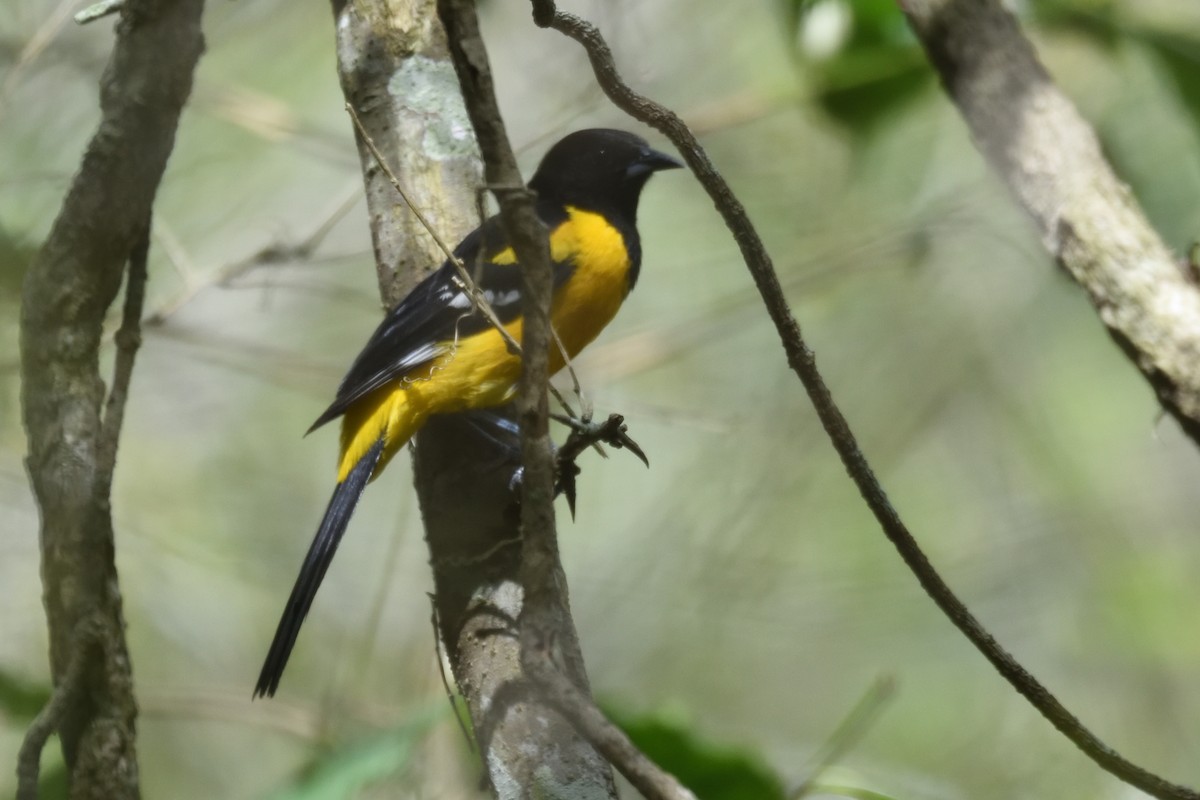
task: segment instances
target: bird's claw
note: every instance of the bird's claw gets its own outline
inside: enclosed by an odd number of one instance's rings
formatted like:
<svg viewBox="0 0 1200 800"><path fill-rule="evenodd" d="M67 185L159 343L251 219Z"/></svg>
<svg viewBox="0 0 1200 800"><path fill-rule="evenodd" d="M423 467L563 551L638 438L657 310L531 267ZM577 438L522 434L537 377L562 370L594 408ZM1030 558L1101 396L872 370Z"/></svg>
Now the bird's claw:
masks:
<svg viewBox="0 0 1200 800"><path fill-rule="evenodd" d="M572 461L559 464L558 477L555 486L555 494L563 494L566 498L571 516L574 521L576 510L576 479L581 471L577 464Z"/></svg>
<svg viewBox="0 0 1200 800"><path fill-rule="evenodd" d="M562 494L566 497L572 518L575 518L577 477L581 470L574 460L588 447L605 443L617 449L626 449L633 453L648 467L649 463L645 451L629 436L622 414L612 414L603 421L597 422L586 416L579 418L550 414L552 418L571 428L568 438L556 451L555 456L557 477L554 489L555 495ZM516 467L509 481L509 490L519 497L524 474L524 467Z"/></svg>
<svg viewBox="0 0 1200 800"><path fill-rule="evenodd" d="M590 444L602 442L618 449L627 449L635 455L648 467L648 458L643 450L628 434L628 428L622 415L613 413L602 421L595 421L588 417L574 418L554 414L550 416L573 429L569 439L578 439Z"/></svg>

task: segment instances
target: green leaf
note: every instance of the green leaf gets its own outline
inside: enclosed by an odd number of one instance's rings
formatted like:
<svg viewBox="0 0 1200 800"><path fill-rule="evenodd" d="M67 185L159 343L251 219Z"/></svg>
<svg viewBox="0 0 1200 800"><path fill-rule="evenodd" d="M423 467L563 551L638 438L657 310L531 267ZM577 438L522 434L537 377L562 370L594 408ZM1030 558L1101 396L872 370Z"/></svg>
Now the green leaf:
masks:
<svg viewBox="0 0 1200 800"><path fill-rule="evenodd" d="M786 794L782 780L753 753L714 744L696 735L681 724L663 715L631 716L613 712L612 708L605 708L607 714L646 756L676 777L702 800L784 800Z"/></svg>
<svg viewBox="0 0 1200 800"><path fill-rule="evenodd" d="M415 747L449 712L445 701L439 701L436 705L418 714L407 723L395 729L366 737L329 751L310 764L303 774L294 784L271 795L269 800L345 800L371 784L403 773L410 765Z"/></svg>

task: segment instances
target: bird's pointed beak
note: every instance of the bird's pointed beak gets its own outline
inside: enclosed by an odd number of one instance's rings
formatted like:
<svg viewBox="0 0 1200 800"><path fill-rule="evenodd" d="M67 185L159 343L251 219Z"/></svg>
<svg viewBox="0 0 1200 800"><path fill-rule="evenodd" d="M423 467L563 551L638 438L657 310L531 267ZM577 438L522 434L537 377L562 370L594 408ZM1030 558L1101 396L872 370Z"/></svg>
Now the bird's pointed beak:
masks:
<svg viewBox="0 0 1200 800"><path fill-rule="evenodd" d="M646 147L635 162L628 167L626 175L629 179L663 170L681 168L685 165L674 157L662 152Z"/></svg>

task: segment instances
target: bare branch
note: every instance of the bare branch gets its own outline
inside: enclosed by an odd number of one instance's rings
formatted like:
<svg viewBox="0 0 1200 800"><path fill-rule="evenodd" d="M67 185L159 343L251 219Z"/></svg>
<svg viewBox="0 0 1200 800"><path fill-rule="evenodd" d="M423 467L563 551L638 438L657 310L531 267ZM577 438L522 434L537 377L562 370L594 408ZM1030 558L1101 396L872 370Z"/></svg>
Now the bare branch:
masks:
<svg viewBox="0 0 1200 800"><path fill-rule="evenodd" d="M584 666L577 647L557 541L553 503L556 466L548 430L548 350L552 342L549 318L553 275L546 232L535 211L533 193L524 187L496 102L485 46L478 28L474 0L439 0L438 6L469 113L483 154L487 180L496 193L508 238L522 267L524 320L522 370L517 403L523 469L521 509L521 574L524 602L519 621L521 666L540 694L562 712L588 740L648 798L695 800L691 793L637 750L625 735L603 716L591 701ZM625 434L618 417L615 423L621 437ZM608 793L616 795L609 777Z"/></svg>
<svg viewBox="0 0 1200 800"><path fill-rule="evenodd" d="M1036 225L1046 249L1087 292L1109 334L1147 379L1161 403L1194 442L1200 444L1200 296L1195 278L1181 266L1150 225L1129 189L1113 172L1103 156L1096 134L1050 77L1013 16L996 0L911 0L899 3L967 124L977 146Z"/></svg>
<svg viewBox="0 0 1200 800"><path fill-rule="evenodd" d="M558 556L553 505L554 463L548 425L548 348L551 342L549 319L553 274L546 232L536 213L534 193L525 187L499 113L485 48L478 27L473 0L439 0L438 12L447 33L451 53L469 115L484 157L486 184L494 188L507 237L522 267L523 356L517 404L523 468L521 515L522 547L522 583L525 590L522 629L533 620L557 626L570 625Z"/></svg>
<svg viewBox="0 0 1200 800"><path fill-rule="evenodd" d="M193 278L181 248L165 231L161 218L153 232L159 239L184 282L184 288L176 295L152 310L143 323L148 327L160 326L204 291L216 286L226 287L260 267L310 259L337 223L360 201L359 189L355 188L343 197L338 197L326 213L319 217L320 222L312 232L298 241L278 239L267 244L248 256L220 267L198 279Z"/></svg>
<svg viewBox="0 0 1200 800"><path fill-rule="evenodd" d="M679 115L633 91L619 76L610 49L595 26L579 17L556 10L553 0L532 0L536 24L550 27L579 42L585 48L599 84L614 104L635 118L663 132L678 149L714 203L733 236L779 334L790 366L803 384L824 427L847 470L882 529L932 600L992 665L1038 711L1097 764L1124 781L1156 797L1200 800L1196 791L1170 783L1129 762L1098 739L986 631L934 569L889 500L817 368L813 351L809 348L788 305L772 261L745 210Z"/></svg>
<svg viewBox="0 0 1200 800"><path fill-rule="evenodd" d="M470 710L477 744L496 795L517 799L525 789L557 796L569 785L578 797L612 797L612 784L606 763L558 713L534 696L521 672L515 621L521 610L520 541L510 480L517 463L498 449L469 416L443 415L430 420L416 436L414 471L435 582L438 627L455 680ZM465 235L478 221L473 200L479 183L478 156L432 0L334 0L338 45L338 67L345 98L358 113L364 129L414 202L451 242ZM380 287L386 305L393 306L417 280L444 260L444 254L409 210L396 201L396 193L360 133L358 142Z"/></svg>
<svg viewBox="0 0 1200 800"><path fill-rule="evenodd" d="M73 799L135 800L140 794L135 739L136 712L114 556L115 545L108 492L133 351L131 340L119 355L109 416L101 421L104 387L98 370L103 317L119 291L124 265L142 270L150 209L173 145L179 116L191 90L193 72L204 46L200 25L203 0L126 0L112 56L100 83L101 119L47 239L31 265L23 293L21 313L22 411L29 444L27 467L40 512L42 569L54 683L62 687L76 651L74 639L84 619L97 617L102 658L85 660L81 681L85 691L65 700L56 725L70 774ZM140 308L141 277L131 274L126 316Z"/></svg>

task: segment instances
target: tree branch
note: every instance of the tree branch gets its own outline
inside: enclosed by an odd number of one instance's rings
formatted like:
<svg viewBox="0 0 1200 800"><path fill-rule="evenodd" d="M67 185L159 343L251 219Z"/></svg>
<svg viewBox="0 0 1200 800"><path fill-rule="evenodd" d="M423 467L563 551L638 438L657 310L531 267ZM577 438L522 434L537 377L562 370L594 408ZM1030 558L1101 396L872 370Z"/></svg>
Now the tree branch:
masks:
<svg viewBox="0 0 1200 800"><path fill-rule="evenodd" d="M440 415L430 420L416 436L414 471L435 582L436 622L457 684L466 700L487 773L497 796L514 799L537 786L551 793L580 780L586 797L610 797L612 784L607 765L568 723L534 697L520 669L517 619L521 611L519 528L510 481L520 461L465 415ZM475 189L480 184L478 154L433 0L333 0L338 36L338 66L345 97L362 122L359 150L381 291L386 305L394 305L418 279L444 261L444 254L402 203L365 142L368 136L388 162L414 204L439 226L448 242L462 238L477 223Z"/></svg>
<svg viewBox="0 0 1200 800"><path fill-rule="evenodd" d="M65 691L62 712L54 715L70 774L72 797L123 800L139 797L135 733L136 710L116 571L109 491L124 399L132 364L132 349L120 352L109 415L101 422L104 388L98 369L103 318L120 287L124 264L131 262L127 309L140 309L141 266L151 207L173 144L179 116L191 90L193 71L204 46L200 25L203 0L130 0L123 6L113 53L100 84L101 119L47 239L32 263L23 291L21 314L22 411L29 444L27 467L40 512L44 598L50 635L50 660L55 686L65 687L76 653L76 636L84 620L96 617L101 658L85 661L76 692Z"/></svg>
<svg viewBox="0 0 1200 800"><path fill-rule="evenodd" d="M447 61L444 36L437 22L433 0L332 0L337 38L338 72L345 100L356 111L362 127L406 187L412 203L440 225L447 238L455 241L477 224L471 188L478 184L477 146L466 131L466 115L456 98L454 75ZM396 193L361 135L357 138L379 283L384 307L393 307L418 281L442 262L444 257L419 220L396 201Z"/></svg>
<svg viewBox="0 0 1200 800"><path fill-rule="evenodd" d="M968 126L976 145L1035 223L1046 249L1087 292L1109 334L1150 383L1160 402L1195 443L1200 442L1200 291L1148 222L1128 187L1118 179L1104 158L1094 131L1049 76L1015 19L997 0L908 0L899 4Z"/></svg>
<svg viewBox="0 0 1200 800"><path fill-rule="evenodd" d="M882 529L932 600L992 665L1020 693L1061 732L1097 764L1124 781L1156 797L1200 800L1200 794L1169 782L1131 763L1099 740L985 630L934 569L888 499L844 417L834 401L785 298L771 260L748 215L679 115L633 91L620 77L610 50L596 27L581 18L556 10L553 0L532 0L534 21L541 27L550 27L579 42L585 48L601 88L614 104L636 119L659 130L673 142L714 203L733 236L779 334L789 364L802 382L824 427L847 470ZM978 4L985 0L954 0Z"/></svg>
<svg viewBox="0 0 1200 800"><path fill-rule="evenodd" d="M496 196L507 237L522 268L522 368L516 404L520 433L522 470L521 493L521 551L520 574L524 602L519 617L520 664L527 678L536 674L530 668L548 670L585 701L589 690L585 669L569 607L567 584L559 556L553 503L556 471L549 431L548 387L549 379L548 355L552 340L549 315L553 276L547 233L536 212L534 193L526 188L501 119L485 47L479 29L474 0L438 0L438 12L447 33L450 51L469 116L483 155L486 183ZM616 797L616 791L608 766L596 758L587 777L587 796ZM556 660L552 666L542 659L549 656ZM527 786L522 792L539 794Z"/></svg>

